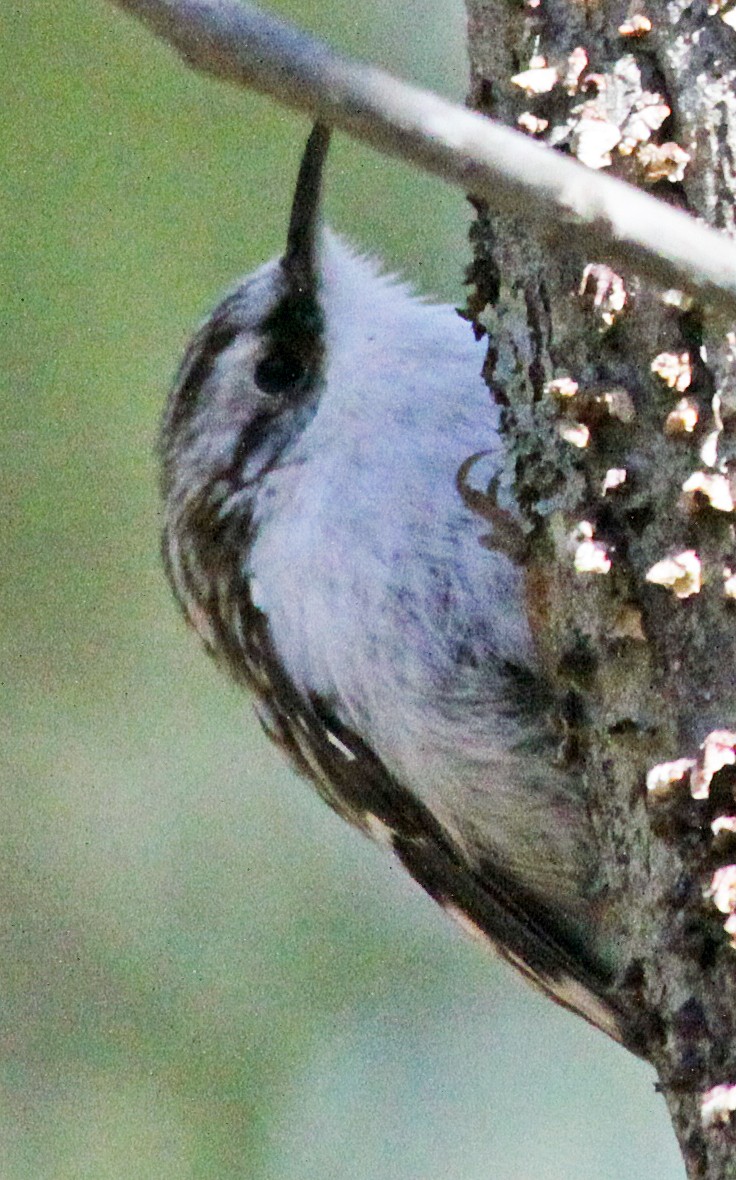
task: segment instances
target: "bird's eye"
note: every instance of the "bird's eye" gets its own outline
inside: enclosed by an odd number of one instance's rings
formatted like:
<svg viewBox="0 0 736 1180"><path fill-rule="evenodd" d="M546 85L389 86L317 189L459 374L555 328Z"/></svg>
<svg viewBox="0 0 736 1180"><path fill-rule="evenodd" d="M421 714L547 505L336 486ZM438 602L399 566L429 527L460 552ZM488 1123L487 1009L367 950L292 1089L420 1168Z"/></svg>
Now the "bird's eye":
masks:
<svg viewBox="0 0 736 1180"><path fill-rule="evenodd" d="M293 351L287 348L281 348L268 354L257 364L254 375L255 384L264 392L270 394L277 394L286 392L300 381L305 375L306 367L302 358Z"/></svg>

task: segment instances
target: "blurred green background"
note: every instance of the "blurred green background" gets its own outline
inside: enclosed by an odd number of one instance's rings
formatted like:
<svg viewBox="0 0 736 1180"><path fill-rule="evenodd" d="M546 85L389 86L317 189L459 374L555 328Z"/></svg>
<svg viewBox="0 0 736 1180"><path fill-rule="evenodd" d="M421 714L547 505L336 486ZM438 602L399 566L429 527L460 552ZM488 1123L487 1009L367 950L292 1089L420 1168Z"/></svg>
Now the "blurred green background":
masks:
<svg viewBox="0 0 736 1180"><path fill-rule="evenodd" d="M101 0L26 0L0 13L4 130L1 146L3 295L0 431L2 497L0 822L2 893L0 961L0 1179L91 1178L302 1180L609 1180L624 1177L670 1180L683 1174L651 1073L578 1021L532 994L515 975L466 942L385 856L343 825L282 765L252 721L247 702L214 672L177 616L160 571L154 440L163 397L190 328L234 277L278 250L306 123L289 112L187 73L167 50ZM327 204L331 222L411 276L421 288L460 301L467 215L462 196L337 137L329 168ZM283 2L279 9L333 42L460 99L466 83L461 0Z"/></svg>

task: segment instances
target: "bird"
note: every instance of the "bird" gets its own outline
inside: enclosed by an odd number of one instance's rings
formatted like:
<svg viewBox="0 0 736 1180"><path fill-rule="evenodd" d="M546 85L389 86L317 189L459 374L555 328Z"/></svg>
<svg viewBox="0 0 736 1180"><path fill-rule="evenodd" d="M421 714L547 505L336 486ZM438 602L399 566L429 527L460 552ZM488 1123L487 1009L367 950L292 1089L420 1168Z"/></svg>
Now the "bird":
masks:
<svg viewBox="0 0 736 1180"><path fill-rule="evenodd" d="M263 729L336 812L387 849L446 911L553 999L631 1048L632 1022L614 997L617 967L601 915L605 909L582 778L558 759L559 738L549 720L553 700L536 651L524 557L509 541L517 515L503 434L503 406L481 377L486 347L454 308L425 299L323 225L320 194L331 129L317 122L301 159L284 252L236 284L196 332L185 354L164 412L159 444L164 517L162 549L169 582L186 619L215 660L251 693ZM478 512L479 499L492 504L492 512Z"/></svg>

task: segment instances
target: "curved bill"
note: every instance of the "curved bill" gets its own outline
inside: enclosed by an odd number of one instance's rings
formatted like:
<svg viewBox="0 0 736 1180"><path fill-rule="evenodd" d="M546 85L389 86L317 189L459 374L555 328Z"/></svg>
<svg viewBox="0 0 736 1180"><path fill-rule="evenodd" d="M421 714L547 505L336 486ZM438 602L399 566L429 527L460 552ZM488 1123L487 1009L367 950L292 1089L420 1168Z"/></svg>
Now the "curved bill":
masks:
<svg viewBox="0 0 736 1180"><path fill-rule="evenodd" d="M286 250L281 264L303 293L314 288L316 247L320 221L320 204L322 172L329 145L330 130L325 124L317 122L314 126L307 141L299 170L288 229Z"/></svg>

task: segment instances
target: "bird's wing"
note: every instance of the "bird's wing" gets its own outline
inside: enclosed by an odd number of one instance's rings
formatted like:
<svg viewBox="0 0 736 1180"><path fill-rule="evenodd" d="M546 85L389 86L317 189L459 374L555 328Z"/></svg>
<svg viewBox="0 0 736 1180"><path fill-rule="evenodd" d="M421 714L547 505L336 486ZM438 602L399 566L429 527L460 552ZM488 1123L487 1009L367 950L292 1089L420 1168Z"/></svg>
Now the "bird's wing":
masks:
<svg viewBox="0 0 736 1180"><path fill-rule="evenodd" d="M609 998L610 980L603 967L566 940L544 905L503 870L487 862L481 869L470 861L428 807L390 773L362 739L339 721L319 697L305 698L290 681L273 651L265 617L251 607L247 632L249 681L259 697L258 714L266 734L284 750L299 772L311 779L326 802L343 817L392 850L415 880L455 919L486 942L548 996L636 1052L636 1037L630 1023Z"/></svg>

